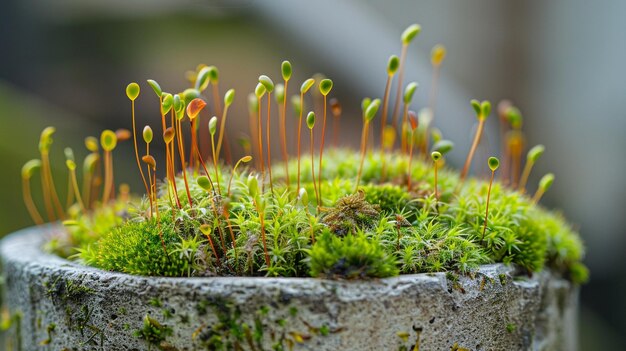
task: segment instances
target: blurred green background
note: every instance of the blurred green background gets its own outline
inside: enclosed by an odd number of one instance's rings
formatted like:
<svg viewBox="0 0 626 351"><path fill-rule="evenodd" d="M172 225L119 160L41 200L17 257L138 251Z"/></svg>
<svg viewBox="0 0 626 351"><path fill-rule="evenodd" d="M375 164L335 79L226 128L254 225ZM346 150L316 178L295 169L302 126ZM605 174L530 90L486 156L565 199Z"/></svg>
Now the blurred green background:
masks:
<svg viewBox="0 0 626 351"><path fill-rule="evenodd" d="M278 82L280 62L288 58L294 65L293 87L312 74L322 72L335 81L333 93L344 105L341 142L358 144L359 102L363 96L381 97L384 87L386 60L391 53L400 54L399 34L410 23L420 23L424 31L410 47L406 81L420 81L416 105L426 105L431 77L429 57L433 44L444 43L449 51L442 69L436 126L458 145L450 157L458 166L469 145L474 119L468 103L470 98L497 100L511 98L523 110L529 145L544 143L548 152L537 165L533 183L545 172L555 171L557 180L543 202L548 206L561 209L582 234L588 246L587 263L591 269L592 281L581 290L581 350L615 349L626 343L622 330L626 327L626 254L624 203L625 196L626 102L624 95L626 49L624 42L626 2L610 0L598 4L579 0L504 2L493 0L459 1L345 1L161 0L113 1L81 0L3 0L0 15L0 180L0 236L31 225L21 199L19 171L24 161L36 157L39 131L50 124L58 127L52 157L58 168L55 176L59 190L66 186L62 147L72 146L80 160L84 155L83 138L107 128L130 128L130 105L123 90L130 81L140 81L144 93L138 100L138 126L149 123L158 128L157 100L144 82L147 78L157 79L165 90L175 92L187 87L184 72L203 63L219 67L221 89L236 88L237 95L227 129L231 141L247 130L246 94L254 89L259 74L268 74ZM138 189L139 183L132 157L116 158L116 176ZM491 117L481 153L485 156L498 151L497 120ZM118 154L130 155L132 145L125 143Z"/></svg>

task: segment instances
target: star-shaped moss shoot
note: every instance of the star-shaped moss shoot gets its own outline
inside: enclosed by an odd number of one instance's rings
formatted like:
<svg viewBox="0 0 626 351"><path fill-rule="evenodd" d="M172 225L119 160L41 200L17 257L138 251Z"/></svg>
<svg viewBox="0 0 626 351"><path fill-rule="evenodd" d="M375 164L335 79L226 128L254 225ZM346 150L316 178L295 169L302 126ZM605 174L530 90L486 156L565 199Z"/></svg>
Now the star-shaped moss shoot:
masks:
<svg viewBox="0 0 626 351"><path fill-rule="evenodd" d="M499 158L494 157L490 157L488 160L488 166L491 171L491 175L488 189L486 205L484 224L481 239L481 243L484 239L484 238L488 222L489 205L490 199L491 190L495 174L495 172L498 168L500 164Z"/></svg>
<svg viewBox="0 0 626 351"><path fill-rule="evenodd" d="M380 215L380 209L378 205L373 205L365 200L365 192L361 188L353 194L345 196L338 200L334 206L329 208L325 208L322 221L329 228L331 232L338 236L343 237L349 234L355 234L359 230L366 230L371 229L375 226L376 222Z"/></svg>

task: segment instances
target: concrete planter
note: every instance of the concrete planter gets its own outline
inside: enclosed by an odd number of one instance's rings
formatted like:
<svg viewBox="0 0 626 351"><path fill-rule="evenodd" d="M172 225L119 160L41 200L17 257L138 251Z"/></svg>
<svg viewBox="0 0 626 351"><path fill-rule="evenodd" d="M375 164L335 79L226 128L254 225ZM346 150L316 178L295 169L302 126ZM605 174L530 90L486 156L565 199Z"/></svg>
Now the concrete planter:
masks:
<svg viewBox="0 0 626 351"><path fill-rule="evenodd" d="M17 232L5 238L0 245L4 280L4 301L15 321L4 341L15 350L206 350L417 350L416 342L421 350L576 350L576 334L578 290L568 281L555 277L546 271L532 277L514 276L514 269L503 265L484 265L473 278L461 277L457 282L449 281L444 273L411 275L372 281L334 281L306 278L163 278L143 277L107 272L79 265L45 253L40 249L45 232L54 227L38 227Z"/></svg>

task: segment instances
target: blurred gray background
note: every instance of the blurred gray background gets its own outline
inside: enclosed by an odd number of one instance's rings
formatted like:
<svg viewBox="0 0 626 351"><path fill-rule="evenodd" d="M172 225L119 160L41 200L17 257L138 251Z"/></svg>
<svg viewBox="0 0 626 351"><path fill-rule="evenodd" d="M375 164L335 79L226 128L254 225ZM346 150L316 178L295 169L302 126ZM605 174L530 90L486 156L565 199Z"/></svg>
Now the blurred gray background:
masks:
<svg viewBox="0 0 626 351"><path fill-rule="evenodd" d="M246 94L254 89L259 74L267 74L279 81L281 60L290 59L294 67L293 88L313 73L322 72L336 82L333 93L344 105L342 140L358 142L358 110L361 97L380 97L384 90L386 61L390 54L400 54L399 33L411 23L421 23L423 31L410 47L405 81L419 81L416 106L426 106L431 81L430 48L440 42L449 50L441 72L436 124L457 146L450 158L458 165L465 157L475 119L467 101L472 98L498 100L508 97L523 111L528 144L544 143L548 151L538 164L530 183L535 184L540 175L553 170L557 180L543 201L547 206L560 209L576 225L587 243L591 282L582 288L581 333L582 350L616 349L625 344L626 312L626 283L625 188L626 112L626 41L626 1L608 0L600 3L580 0L526 1L367 1L149 0L3 0L0 15L0 157L2 161L0 215L0 236L31 224L21 202L19 171L24 161L37 156L38 135L43 127L54 124L58 129L53 157L62 167L62 146L72 146L81 157L83 136L97 134L104 128L130 128L130 106L123 89L131 81L140 81L144 93L138 101L138 125L158 125L157 100L144 83L147 78L157 79L166 91L181 91L187 84L183 73L203 63L219 67L221 89L236 88L237 95L227 130L232 141L247 129ZM116 159L117 177L138 186L132 158ZM497 118L489 119L482 153L498 152ZM63 173L59 173L57 184L64 184ZM127 142L122 152L132 151Z"/></svg>

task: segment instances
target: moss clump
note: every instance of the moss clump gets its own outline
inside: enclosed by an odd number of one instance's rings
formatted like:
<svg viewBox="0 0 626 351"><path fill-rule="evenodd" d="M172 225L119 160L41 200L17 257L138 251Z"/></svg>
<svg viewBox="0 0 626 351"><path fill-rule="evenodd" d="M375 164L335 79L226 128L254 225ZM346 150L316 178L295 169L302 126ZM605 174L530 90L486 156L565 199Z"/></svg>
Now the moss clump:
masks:
<svg viewBox="0 0 626 351"><path fill-rule="evenodd" d="M382 278L397 275L399 272L393 255L389 255L378 242L367 237L363 232L347 234L343 237L339 237L325 230L310 250L311 276L318 277L352 279L375 278Z"/></svg>
<svg viewBox="0 0 626 351"><path fill-rule="evenodd" d="M241 142L247 155L235 163L227 157L222 165L220 150L230 150L221 132L216 144L217 118L211 119L209 136L195 133L200 114L205 107L220 118L220 131L224 130L227 112L234 99L234 90L229 90L222 103L214 93L212 105L204 101L209 84L217 93L218 71L214 66L201 65L190 75L191 87L178 94L166 93L155 80L149 81L163 116L161 120L167 158L156 160L149 152L153 136L152 127L144 126L144 146L137 143L134 107L141 90L137 82L128 85L133 130L104 131L99 146L97 137L86 138L86 148L91 152L83 164L83 199L63 210L55 190L49 164L54 128L45 128L40 139L41 160L30 160L22 171L25 203L38 224L42 219L30 195L30 181L34 172L41 172L47 216L51 221L66 217L67 232L49 243L50 250L99 268L141 275L174 276L327 276L347 278L380 277L401 273L446 272L469 274L481 264L496 262L518 265L531 274L547 267L579 283L587 279L588 272L581 262L585 250L578 235L562 217L536 204L555 179L552 175L544 178L534 196L527 196L525 185L530 168L540 155L533 149L519 183L524 138L519 110L509 105L502 107L506 146L500 156L510 161L496 174L495 156L481 165L492 173L489 182L468 177L484 124L492 110L489 101L471 101L479 125L461 173L445 168L445 155L454 145L431 127L432 111L416 113L409 111L416 84L411 82L405 92L401 126L382 124L380 147L372 152L368 142L369 128L380 125L373 122L380 106L391 106L388 94L382 99L363 99L361 151L333 148L314 150L314 128L325 130L327 110L316 127L314 118L306 118L311 140L310 153L301 151L305 95L316 82L307 78L292 102L297 119L298 155L289 160L285 135L287 83L274 94L283 102L279 120L284 163L272 165L270 139L270 106L263 126L260 107L264 96L271 105L272 79L264 74L249 100L252 139ZM131 139L146 195L141 199L130 197L127 186L113 192L112 158L116 143ZM399 82L392 119L397 118L402 88ZM76 165L72 151L66 152L68 169L74 173ZM337 101L330 103L335 120L342 112ZM324 80L322 94L331 93L329 80ZM68 193L80 200L79 185ZM165 171L166 179L158 183L155 175ZM244 166L254 159L256 171ZM211 145L211 155L200 152ZM193 133L184 127L189 122ZM203 162L211 158L213 165Z"/></svg>
<svg viewBox="0 0 626 351"><path fill-rule="evenodd" d="M132 274L162 276L184 276L188 271L190 262L175 253L176 243L180 242L180 236L175 230L174 224L166 220L158 223L154 220L147 220L143 221L129 221L124 226L119 226L108 232L98 241L80 250L80 257L85 263L102 269ZM163 250L158 232L162 231L167 250L167 255Z"/></svg>
<svg viewBox="0 0 626 351"><path fill-rule="evenodd" d="M143 320L143 324L142 328L135 331L134 336L144 340L150 344L155 345L160 345L166 338L172 334L173 330L169 327L160 323L149 315L146 315Z"/></svg>
<svg viewBox="0 0 626 351"><path fill-rule="evenodd" d="M322 223L326 225L332 233L338 236L344 236L350 233L354 233L358 230L371 230L378 219L380 206L371 204L365 200L365 191L359 190L356 194L348 195L340 199L332 208L324 209L324 214L322 217Z"/></svg>

